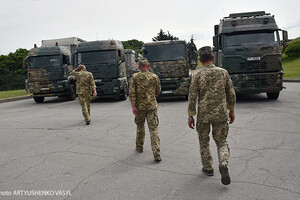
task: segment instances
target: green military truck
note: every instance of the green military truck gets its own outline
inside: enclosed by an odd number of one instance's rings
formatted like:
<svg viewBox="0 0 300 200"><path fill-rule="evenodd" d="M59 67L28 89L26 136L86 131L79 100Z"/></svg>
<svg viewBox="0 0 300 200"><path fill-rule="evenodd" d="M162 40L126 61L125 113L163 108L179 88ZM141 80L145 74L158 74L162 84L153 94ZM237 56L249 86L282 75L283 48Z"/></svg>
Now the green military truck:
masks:
<svg viewBox="0 0 300 200"><path fill-rule="evenodd" d="M28 55L24 61L24 67L28 62L28 85L29 91L32 95L36 103L42 103L45 97L57 96L60 97L67 97L68 100L74 100L76 96L75 84L75 80L70 76L70 72L73 70L72 59L72 54L75 50L75 47L80 43L85 41L75 37L66 38L47 40L42 40L42 46L40 47L35 46L34 48L30 49Z"/></svg>
<svg viewBox="0 0 300 200"><path fill-rule="evenodd" d="M128 83L126 75L124 48L121 41L115 40L103 40L101 41L95 41L80 43L76 49L75 56L76 64L84 64L89 72L93 74L97 92L98 96L103 97L111 97L109 96L117 97L121 100L127 99L128 91Z"/></svg>
<svg viewBox="0 0 300 200"><path fill-rule="evenodd" d="M186 42L181 40L175 40L171 41L160 41L145 43L142 48L143 57L147 58L150 64L150 71L156 74L160 79L162 89L161 94L163 96L167 95L172 96L183 96L188 97L189 88L190 84L189 71L190 68L188 59L187 46Z"/></svg>
<svg viewBox="0 0 300 200"><path fill-rule="evenodd" d="M247 94L266 93L269 99L277 99L281 90L283 89L283 74L281 46L287 46L287 32L282 30L282 41L280 41L279 32L280 30L277 25L273 16L262 11L256 11L258 12L235 13L223 18L218 25L215 25L215 37L214 35L213 40L215 59L215 64L220 67L226 69L229 73L233 82L234 87L237 94Z"/></svg>

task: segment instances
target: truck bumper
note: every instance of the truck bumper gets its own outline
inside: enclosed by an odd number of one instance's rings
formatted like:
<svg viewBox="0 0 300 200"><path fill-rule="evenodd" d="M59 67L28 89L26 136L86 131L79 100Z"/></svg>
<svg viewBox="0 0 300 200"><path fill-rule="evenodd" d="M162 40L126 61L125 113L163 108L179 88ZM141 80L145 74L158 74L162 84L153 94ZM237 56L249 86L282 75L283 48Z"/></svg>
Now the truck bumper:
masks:
<svg viewBox="0 0 300 200"><path fill-rule="evenodd" d="M267 92L268 93L272 93L279 92L284 88L283 85L283 72L277 72L273 73L264 73L242 74L232 74L230 75L234 86L234 88L237 94L255 94Z"/></svg>
<svg viewBox="0 0 300 200"><path fill-rule="evenodd" d="M48 84L37 82L31 82L28 84L29 92L33 94L31 95L34 97L42 97L61 96L65 96L69 94L70 93L69 88L69 84L65 83L67 82L63 82L59 81L61 82L55 82Z"/></svg>
<svg viewBox="0 0 300 200"><path fill-rule="evenodd" d="M189 94L189 91L190 81L189 77L183 77L181 78L168 78L160 79L161 85L161 95L168 96L185 96Z"/></svg>
<svg viewBox="0 0 300 200"><path fill-rule="evenodd" d="M112 81L106 82L99 81L95 80L96 88L97 92L97 96L117 96L121 94L124 90L126 88L127 90L127 79L125 78L122 78L118 79L112 79Z"/></svg>

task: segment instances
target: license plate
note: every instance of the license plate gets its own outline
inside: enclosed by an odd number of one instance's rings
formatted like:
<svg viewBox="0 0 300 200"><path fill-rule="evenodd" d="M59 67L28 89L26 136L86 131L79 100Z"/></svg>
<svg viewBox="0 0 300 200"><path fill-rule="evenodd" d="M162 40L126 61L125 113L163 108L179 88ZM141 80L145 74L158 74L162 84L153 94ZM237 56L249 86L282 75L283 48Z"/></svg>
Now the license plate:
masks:
<svg viewBox="0 0 300 200"><path fill-rule="evenodd" d="M41 88L40 90L43 91L47 91L51 89L49 88Z"/></svg>
<svg viewBox="0 0 300 200"><path fill-rule="evenodd" d="M168 90L170 91L162 91L161 94L169 94L173 93L172 90Z"/></svg>
<svg viewBox="0 0 300 200"><path fill-rule="evenodd" d="M95 83L100 82L102 82L102 79L95 79L94 81Z"/></svg>
<svg viewBox="0 0 300 200"><path fill-rule="evenodd" d="M251 61L260 60L260 57L249 57L248 56L247 61Z"/></svg>

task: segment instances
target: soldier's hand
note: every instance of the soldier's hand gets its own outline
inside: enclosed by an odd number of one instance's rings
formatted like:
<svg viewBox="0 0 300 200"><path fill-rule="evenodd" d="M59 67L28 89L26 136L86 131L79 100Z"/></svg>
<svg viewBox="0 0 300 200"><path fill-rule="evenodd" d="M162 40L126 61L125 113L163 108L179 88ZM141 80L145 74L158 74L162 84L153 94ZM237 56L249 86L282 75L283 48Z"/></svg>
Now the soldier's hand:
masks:
<svg viewBox="0 0 300 200"><path fill-rule="evenodd" d="M95 97L97 96L97 92L95 90L93 93L94 98Z"/></svg>
<svg viewBox="0 0 300 200"><path fill-rule="evenodd" d="M136 107L134 107L133 106L132 111L135 116L138 116L138 111Z"/></svg>
<svg viewBox="0 0 300 200"><path fill-rule="evenodd" d="M195 123L194 125L194 120L192 116L191 115L188 119L188 124L189 128L194 129Z"/></svg>
<svg viewBox="0 0 300 200"><path fill-rule="evenodd" d="M234 111L230 110L229 114L229 118L230 118L229 124L232 124L233 123L235 119L235 115Z"/></svg>

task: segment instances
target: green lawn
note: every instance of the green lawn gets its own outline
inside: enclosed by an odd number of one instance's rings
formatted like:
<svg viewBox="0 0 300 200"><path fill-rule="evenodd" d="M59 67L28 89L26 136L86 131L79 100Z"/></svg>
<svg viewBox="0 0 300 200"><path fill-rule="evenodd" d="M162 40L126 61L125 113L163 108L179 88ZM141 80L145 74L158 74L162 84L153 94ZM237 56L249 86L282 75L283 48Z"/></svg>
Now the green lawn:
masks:
<svg viewBox="0 0 300 200"><path fill-rule="evenodd" d="M284 75L284 79L300 79L300 57L298 58L287 58L283 60Z"/></svg>
<svg viewBox="0 0 300 200"><path fill-rule="evenodd" d="M26 90L12 90L8 91L0 91L0 99L2 99L14 97L23 96L28 95L27 93L26 95Z"/></svg>

